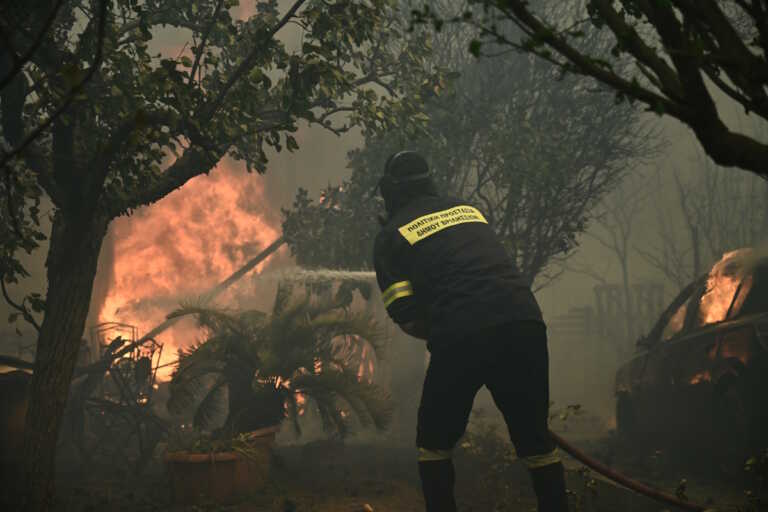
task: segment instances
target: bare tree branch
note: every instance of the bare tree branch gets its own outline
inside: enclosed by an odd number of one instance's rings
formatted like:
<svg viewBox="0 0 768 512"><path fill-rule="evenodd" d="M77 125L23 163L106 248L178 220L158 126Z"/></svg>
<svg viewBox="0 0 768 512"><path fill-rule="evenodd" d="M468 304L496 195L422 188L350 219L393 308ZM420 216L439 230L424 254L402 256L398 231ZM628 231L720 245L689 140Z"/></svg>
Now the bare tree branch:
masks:
<svg viewBox="0 0 768 512"><path fill-rule="evenodd" d="M721 117L704 80L705 73L719 89L741 104L747 112L753 112L768 120L768 62L764 59L768 48L768 16L764 2L735 1L753 22L740 29L732 15L724 11L723 2L712 0L634 1L632 10L610 0L593 0L588 2L595 31L607 26L615 39L614 56L590 53L579 46L578 39L584 35L558 29L557 22L564 17L557 11L536 13L527 0L511 0L504 2L483 1L484 15L470 17L468 23L477 28L482 39L488 44L505 46L535 55L567 72L591 76L615 91L619 97L639 100L655 113L671 115L687 125L695 134L704 149L719 165L740 167L768 177L768 143L730 129ZM617 68L627 56L633 61L645 84ZM519 42L505 32L505 21L514 24L523 35ZM753 37L752 30L759 32L759 37Z"/></svg>
<svg viewBox="0 0 768 512"><path fill-rule="evenodd" d="M12 308L20 312L25 321L27 321L36 331L40 332L40 326L26 307L23 300L21 304L15 302L10 296L7 290L5 281L1 275L0 277L0 289L5 300Z"/></svg>

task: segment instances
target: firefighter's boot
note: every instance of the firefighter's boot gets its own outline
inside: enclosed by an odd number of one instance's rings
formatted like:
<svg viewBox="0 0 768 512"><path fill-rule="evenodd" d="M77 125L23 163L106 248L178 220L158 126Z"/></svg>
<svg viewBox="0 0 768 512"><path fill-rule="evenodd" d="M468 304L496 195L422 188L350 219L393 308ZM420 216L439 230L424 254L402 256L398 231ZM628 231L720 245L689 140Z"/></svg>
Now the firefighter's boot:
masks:
<svg viewBox="0 0 768 512"><path fill-rule="evenodd" d="M454 488L455 476L454 467L451 459L420 461L418 464L423 493L426 505L426 512L456 512L457 508L454 496Z"/></svg>
<svg viewBox="0 0 768 512"><path fill-rule="evenodd" d="M538 501L538 512L568 512L568 502L565 481L563 464L559 462L536 468L530 468L530 473L533 485Z"/></svg>

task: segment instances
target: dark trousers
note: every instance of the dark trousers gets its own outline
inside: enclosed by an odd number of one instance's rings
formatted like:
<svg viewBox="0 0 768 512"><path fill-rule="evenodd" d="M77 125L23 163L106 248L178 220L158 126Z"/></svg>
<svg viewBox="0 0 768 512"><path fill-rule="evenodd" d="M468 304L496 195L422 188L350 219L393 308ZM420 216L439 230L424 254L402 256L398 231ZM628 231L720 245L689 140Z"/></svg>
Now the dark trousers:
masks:
<svg viewBox="0 0 768 512"><path fill-rule="evenodd" d="M541 511L561 512L568 510L562 466L555 453L555 446L548 429L549 397L548 354L545 324L539 322L527 321L505 324L480 330L473 334L453 339L430 340L432 352L424 383L418 415L417 444L420 450L419 469L428 512L452 512L457 510L453 496L454 470L448 454L465 432L475 396L483 384L489 389L496 405L502 413L518 457L528 464Z"/></svg>
<svg viewBox="0 0 768 512"><path fill-rule="evenodd" d="M435 340L424 383L418 415L417 446L431 450L451 450L465 431L476 394L483 385L487 386L495 403L502 413L518 456L522 458L549 453L555 448L548 431L549 387L546 328L543 323L531 321L505 324L482 330L461 339Z"/></svg>

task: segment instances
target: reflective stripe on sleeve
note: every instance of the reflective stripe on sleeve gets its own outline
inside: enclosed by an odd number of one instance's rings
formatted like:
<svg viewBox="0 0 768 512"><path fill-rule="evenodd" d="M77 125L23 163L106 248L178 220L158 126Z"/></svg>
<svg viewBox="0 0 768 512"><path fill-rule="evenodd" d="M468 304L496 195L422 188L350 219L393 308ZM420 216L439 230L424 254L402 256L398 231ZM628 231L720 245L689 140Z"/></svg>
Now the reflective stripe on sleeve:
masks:
<svg viewBox="0 0 768 512"><path fill-rule="evenodd" d="M419 447L418 450L418 462L437 461L451 459L452 451L450 450L431 450L424 448Z"/></svg>
<svg viewBox="0 0 768 512"><path fill-rule="evenodd" d="M522 459L527 466L534 469L539 468L553 464L561 462L557 449L552 450L554 451L545 454L522 457Z"/></svg>
<svg viewBox="0 0 768 512"><path fill-rule="evenodd" d="M401 281L393 284L382 293L382 297L385 307L387 307L399 298L414 295L413 289L410 281Z"/></svg>

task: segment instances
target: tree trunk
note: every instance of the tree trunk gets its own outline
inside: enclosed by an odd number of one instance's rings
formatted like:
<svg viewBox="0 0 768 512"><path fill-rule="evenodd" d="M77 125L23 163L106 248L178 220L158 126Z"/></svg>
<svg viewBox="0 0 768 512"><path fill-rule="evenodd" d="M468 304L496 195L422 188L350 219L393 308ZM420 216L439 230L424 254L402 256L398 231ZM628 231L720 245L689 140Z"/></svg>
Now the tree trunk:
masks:
<svg viewBox="0 0 768 512"><path fill-rule="evenodd" d="M51 509L52 505L56 447L61 422L88 312L99 253L108 222L105 218L94 217L85 221L65 215L59 210L54 218L46 265L48 282L45 316L40 328L24 438L24 458L22 465L23 484L19 490L24 510L37 512Z"/></svg>
<svg viewBox="0 0 768 512"><path fill-rule="evenodd" d="M625 356L627 351L630 355L634 349L635 327L636 323L635 314L635 307L629 280L629 264L626 249L621 260L622 278L622 283L624 298L624 309L626 336L625 344L622 345L622 356Z"/></svg>

